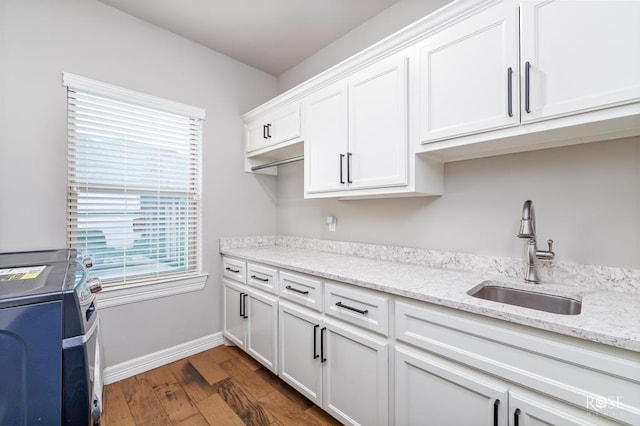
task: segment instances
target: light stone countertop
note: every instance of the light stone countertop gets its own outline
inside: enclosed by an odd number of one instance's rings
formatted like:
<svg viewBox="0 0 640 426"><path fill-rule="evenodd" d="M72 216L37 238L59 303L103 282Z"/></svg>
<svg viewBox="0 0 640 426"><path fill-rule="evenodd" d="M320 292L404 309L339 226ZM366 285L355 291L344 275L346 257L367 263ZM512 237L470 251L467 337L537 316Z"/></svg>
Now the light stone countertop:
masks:
<svg viewBox="0 0 640 426"><path fill-rule="evenodd" d="M293 271L307 274L461 310L633 351L640 352L640 295L579 286L571 283L562 284L526 284L515 279L481 272L470 272L442 269L413 264L388 261L329 252L312 249L269 244L257 247L230 247L220 244L222 254ZM506 282L512 287L582 299L582 312L578 315L559 315L470 297L466 292L487 279Z"/></svg>

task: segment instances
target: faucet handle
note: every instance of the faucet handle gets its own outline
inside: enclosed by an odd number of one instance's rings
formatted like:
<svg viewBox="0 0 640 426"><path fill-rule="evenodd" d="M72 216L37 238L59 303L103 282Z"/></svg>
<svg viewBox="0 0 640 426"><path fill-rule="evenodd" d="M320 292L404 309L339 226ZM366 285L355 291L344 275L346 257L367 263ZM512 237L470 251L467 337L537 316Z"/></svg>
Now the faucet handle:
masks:
<svg viewBox="0 0 640 426"><path fill-rule="evenodd" d="M536 252L536 256L538 259L545 260L552 260L555 258L555 254L552 249L554 241L550 239L548 241L547 239L548 246L548 250L537 250Z"/></svg>

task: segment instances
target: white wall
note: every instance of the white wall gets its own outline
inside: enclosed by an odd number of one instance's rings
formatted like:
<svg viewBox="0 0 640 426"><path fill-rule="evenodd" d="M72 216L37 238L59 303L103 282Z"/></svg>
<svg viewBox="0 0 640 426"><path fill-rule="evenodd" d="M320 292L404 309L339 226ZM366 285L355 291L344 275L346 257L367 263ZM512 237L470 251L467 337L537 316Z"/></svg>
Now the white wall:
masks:
<svg viewBox="0 0 640 426"><path fill-rule="evenodd" d="M554 250L558 261L640 269L640 137L449 163L445 164L445 193L439 197L337 201L333 200L303 200L303 164L280 166L278 178L278 234L337 240L376 243L501 256L518 257L524 254L525 242L516 237L523 202L527 199L533 200L536 212L538 238L544 248L549 237L555 241ZM325 221L326 215L335 215L338 219L336 232L329 232Z"/></svg>
<svg viewBox="0 0 640 426"><path fill-rule="evenodd" d="M203 291L110 308L102 312L107 366L221 331L221 315L218 242L220 236L270 234L275 232L276 217L275 178L243 173L242 127L239 116L277 94L275 78L208 49L125 14L94 0L1 0L0 5L0 213L0 252L56 248L66 246L66 90L60 82L64 71L207 109L207 119L204 125L203 170L203 271L211 274Z"/></svg>
<svg viewBox="0 0 640 426"><path fill-rule="evenodd" d="M364 49L370 46L445 5L453 0L401 0L346 34L335 42L330 44L292 68L278 76L278 92L282 93Z"/></svg>

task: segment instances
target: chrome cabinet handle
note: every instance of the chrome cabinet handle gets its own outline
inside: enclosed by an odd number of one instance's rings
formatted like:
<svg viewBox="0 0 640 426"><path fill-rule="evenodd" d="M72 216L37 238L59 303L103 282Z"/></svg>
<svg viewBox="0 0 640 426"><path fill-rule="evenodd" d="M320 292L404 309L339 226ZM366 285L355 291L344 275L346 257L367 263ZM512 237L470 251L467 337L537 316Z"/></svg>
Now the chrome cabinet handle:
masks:
<svg viewBox="0 0 640 426"><path fill-rule="evenodd" d="M285 287L285 289L296 292L300 294L309 294L309 291L305 291L294 288L291 286L289 285Z"/></svg>
<svg viewBox="0 0 640 426"><path fill-rule="evenodd" d="M363 315L367 315L368 314L368 310L362 310L346 305L345 305L341 302L337 302L335 305L339 307L343 308L359 313Z"/></svg>
<svg viewBox="0 0 640 426"><path fill-rule="evenodd" d="M507 73L507 84L508 94L507 92L508 102L507 107L509 117L513 117L512 102L512 81L513 69L509 66Z"/></svg>
<svg viewBox="0 0 640 426"><path fill-rule="evenodd" d="M226 267L225 270L235 273L239 273L240 271L239 269L237 270L230 268L231 267Z"/></svg>
<svg viewBox="0 0 640 426"><path fill-rule="evenodd" d="M251 275L251 277L250 278L258 280L263 282L267 282L270 280L268 279L262 278L255 275Z"/></svg>
<svg viewBox="0 0 640 426"><path fill-rule="evenodd" d="M531 66L530 62L527 61L525 64L525 110L527 113L531 113L530 104L530 72Z"/></svg>

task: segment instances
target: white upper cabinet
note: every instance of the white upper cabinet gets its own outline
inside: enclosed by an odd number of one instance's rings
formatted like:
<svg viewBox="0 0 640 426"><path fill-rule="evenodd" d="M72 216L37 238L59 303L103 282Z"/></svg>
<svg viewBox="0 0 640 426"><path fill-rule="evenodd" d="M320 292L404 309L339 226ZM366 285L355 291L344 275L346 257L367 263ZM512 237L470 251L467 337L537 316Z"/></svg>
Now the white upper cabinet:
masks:
<svg viewBox="0 0 640 426"><path fill-rule="evenodd" d="M521 3L521 74L524 80L522 86L523 106L522 121L526 122L576 113L633 102L640 100L640 1L526 1Z"/></svg>
<svg viewBox="0 0 640 426"><path fill-rule="evenodd" d="M513 126L519 124L518 53L517 20L518 10L512 2L502 2L434 35L415 47L418 58L418 114L420 141L427 142L455 136Z"/></svg>
<svg viewBox="0 0 640 426"><path fill-rule="evenodd" d="M277 145L281 143L300 138L301 134L301 125L300 104L298 101L283 105L274 111L253 119L245 123L245 130L246 150L248 153Z"/></svg>
<svg viewBox="0 0 640 426"><path fill-rule="evenodd" d="M246 148L245 170L277 175L274 165L284 160L298 160L304 151L305 198L337 197L344 198L370 198L388 196L441 195L443 191L443 163L455 161L640 135L640 1L532 0L458 0L451 3L244 115Z"/></svg>
<svg viewBox="0 0 640 426"><path fill-rule="evenodd" d="M317 193L346 191L406 185L408 180L407 161L408 154L407 119L407 58L403 53L382 60L342 80L316 92L305 99L305 196L310 197Z"/></svg>
<svg viewBox="0 0 640 426"><path fill-rule="evenodd" d="M341 190L345 188L347 172L345 162L348 138L348 125L347 88L345 82L340 81L305 98L305 112L306 122L304 150L305 160L304 170L305 178L305 193L312 193Z"/></svg>
<svg viewBox="0 0 640 426"><path fill-rule="evenodd" d="M433 146L425 146L425 152L444 150L438 157L446 161L512 152L567 144L563 140L587 141L594 132L584 125L598 121L608 120L613 124L598 127L602 133L622 137L639 133L638 120L624 121L624 117L639 113L630 109L604 110L640 101L640 1L522 1L507 0L494 4L430 36L415 47L418 60L418 103L419 141ZM563 132L540 134L550 130L563 128ZM539 133L534 139L526 140L529 133ZM513 144L499 141L505 138L513 138ZM518 147L518 136L527 147ZM543 120L555 120L536 125ZM544 141L547 134L552 142Z"/></svg>
<svg viewBox="0 0 640 426"><path fill-rule="evenodd" d="M407 58L403 54L379 62L353 75L348 82L349 104L349 123L348 176L351 189L380 187L382 186L407 185L407 155L408 146L407 123Z"/></svg>

